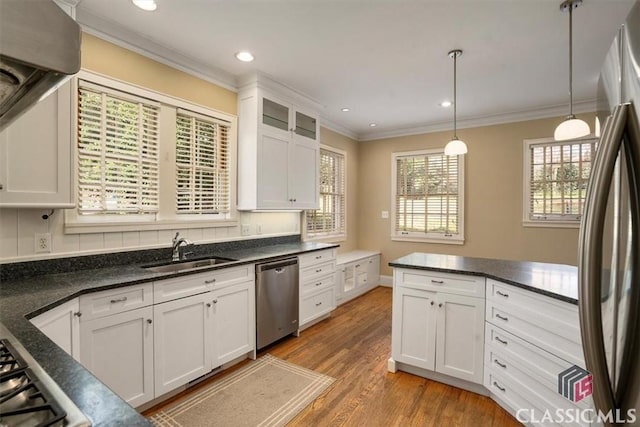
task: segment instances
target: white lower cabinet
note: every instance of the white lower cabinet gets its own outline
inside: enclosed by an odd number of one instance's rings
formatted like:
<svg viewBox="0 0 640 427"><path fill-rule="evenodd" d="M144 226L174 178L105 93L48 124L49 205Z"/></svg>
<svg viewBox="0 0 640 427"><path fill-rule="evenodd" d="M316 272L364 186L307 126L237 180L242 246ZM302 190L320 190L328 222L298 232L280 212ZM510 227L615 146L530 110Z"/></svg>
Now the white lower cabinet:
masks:
<svg viewBox="0 0 640 427"><path fill-rule="evenodd" d="M569 415L579 413L588 414L594 407L590 396L575 403L558 393L558 375L575 365L585 368L581 347L577 306L487 278L486 336L485 351L485 386L497 402L520 420L536 426L553 425L577 426L582 425L594 425L583 419L569 419ZM559 419L557 414L568 416Z"/></svg>
<svg viewBox="0 0 640 427"><path fill-rule="evenodd" d="M132 406L137 407L176 389L222 365L246 355L254 357L255 341L255 302L254 268L252 264L124 287L83 295L73 305L63 305L31 320L47 330L46 320L61 317L58 335L68 338L68 321L80 320L80 359L86 368Z"/></svg>
<svg viewBox="0 0 640 427"><path fill-rule="evenodd" d="M213 356L213 368L220 366L254 350L255 346L255 287L253 281L243 283L211 292L213 315L213 330L212 334Z"/></svg>
<svg viewBox="0 0 640 427"><path fill-rule="evenodd" d="M476 277L434 273L424 271L395 269L394 274L394 284L392 326L392 361L400 363L445 375L473 383L482 384L483 379L484 331L484 279Z"/></svg>
<svg viewBox="0 0 640 427"><path fill-rule="evenodd" d="M50 339L76 360L80 361L80 314L78 297L56 307L31 319L31 322Z"/></svg>
<svg viewBox="0 0 640 427"><path fill-rule="evenodd" d="M212 314L212 303L210 293L205 293L158 304L153 307L153 313L155 325L154 336L155 372L155 395L159 396L209 372L212 368L212 357L211 332L213 319Z"/></svg>
<svg viewBox="0 0 640 427"><path fill-rule="evenodd" d="M81 322L80 334L81 346L80 355L83 365L124 400L134 407L144 404L154 398L153 343L153 310L151 306L140 308L111 315Z"/></svg>
<svg viewBox="0 0 640 427"><path fill-rule="evenodd" d="M337 261L337 289L336 298L338 303L344 303L374 288L379 285L380 273L380 256L379 252L358 250L338 255Z"/></svg>
<svg viewBox="0 0 640 427"><path fill-rule="evenodd" d="M299 256L299 329L302 330L328 316L336 307L336 289L335 285L336 269L336 249L327 249L320 251L307 253Z"/></svg>

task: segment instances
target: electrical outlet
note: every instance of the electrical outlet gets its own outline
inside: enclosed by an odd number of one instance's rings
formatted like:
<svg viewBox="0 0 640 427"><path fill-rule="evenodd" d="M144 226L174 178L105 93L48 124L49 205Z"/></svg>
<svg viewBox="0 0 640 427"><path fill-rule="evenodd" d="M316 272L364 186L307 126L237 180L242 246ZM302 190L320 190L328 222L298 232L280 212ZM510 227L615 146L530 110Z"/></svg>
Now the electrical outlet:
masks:
<svg viewBox="0 0 640 427"><path fill-rule="evenodd" d="M248 224L242 224L241 227L241 234L244 236L250 235L251 233L251 226Z"/></svg>
<svg viewBox="0 0 640 427"><path fill-rule="evenodd" d="M51 252L51 233L36 233L35 236L35 253L47 253Z"/></svg>

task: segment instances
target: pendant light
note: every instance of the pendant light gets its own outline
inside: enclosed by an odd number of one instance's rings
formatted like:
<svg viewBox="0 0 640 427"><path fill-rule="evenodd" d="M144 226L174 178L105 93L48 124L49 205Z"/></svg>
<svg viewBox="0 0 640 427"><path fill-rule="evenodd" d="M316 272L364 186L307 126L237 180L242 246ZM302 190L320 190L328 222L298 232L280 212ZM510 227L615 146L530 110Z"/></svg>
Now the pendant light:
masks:
<svg viewBox="0 0 640 427"><path fill-rule="evenodd" d="M467 153L467 147L465 143L457 137L456 130L457 132L456 119L457 108L456 91L456 86L457 62L457 58L462 55L462 50L453 50L448 53L449 57L453 59L454 63L454 93L453 97L454 117L454 133L453 137L447 144L444 151L445 155L450 156L457 155L461 155Z"/></svg>
<svg viewBox="0 0 640 427"><path fill-rule="evenodd" d="M590 133L589 125L584 121L576 118L573 113L572 104L572 18L573 9L582 4L582 0L564 0L560 6L560 10L564 12L569 12L569 85L570 107L570 113L566 120L559 124L555 130L554 135L554 139L559 141L577 138L585 136Z"/></svg>

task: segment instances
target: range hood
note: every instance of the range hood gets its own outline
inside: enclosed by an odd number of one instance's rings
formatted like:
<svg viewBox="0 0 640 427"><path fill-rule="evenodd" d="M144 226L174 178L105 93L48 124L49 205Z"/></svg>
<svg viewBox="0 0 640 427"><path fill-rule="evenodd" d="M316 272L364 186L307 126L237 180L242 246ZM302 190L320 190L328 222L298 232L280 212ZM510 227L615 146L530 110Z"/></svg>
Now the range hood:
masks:
<svg viewBox="0 0 640 427"><path fill-rule="evenodd" d="M29 108L52 92L80 69L80 57L81 31L79 25L51 0L0 0L0 131Z"/></svg>

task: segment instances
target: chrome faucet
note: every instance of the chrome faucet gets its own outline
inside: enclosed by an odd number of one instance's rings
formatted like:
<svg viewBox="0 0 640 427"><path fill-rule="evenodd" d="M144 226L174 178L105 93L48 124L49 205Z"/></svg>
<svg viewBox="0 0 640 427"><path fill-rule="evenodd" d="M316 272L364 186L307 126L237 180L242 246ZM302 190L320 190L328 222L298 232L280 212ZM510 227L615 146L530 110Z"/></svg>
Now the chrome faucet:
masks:
<svg viewBox="0 0 640 427"><path fill-rule="evenodd" d="M194 244L191 241L183 237L179 237L179 233L178 231L172 241L173 245L173 250L172 261L181 261L186 258L186 254L181 253L180 248L183 246L190 246Z"/></svg>

